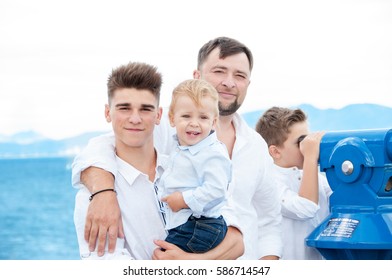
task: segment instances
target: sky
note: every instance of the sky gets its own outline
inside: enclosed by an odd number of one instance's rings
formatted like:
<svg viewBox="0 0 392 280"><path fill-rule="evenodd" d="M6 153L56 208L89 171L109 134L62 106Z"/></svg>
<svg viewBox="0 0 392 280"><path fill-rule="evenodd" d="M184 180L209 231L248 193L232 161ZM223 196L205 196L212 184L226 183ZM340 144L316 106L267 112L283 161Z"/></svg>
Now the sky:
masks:
<svg viewBox="0 0 392 280"><path fill-rule="evenodd" d="M200 0L196 1L172 0L110 0L106 1L0 0L0 135L10 135L22 131L33 130L49 138L58 139L75 136L85 132L110 129L104 118L104 105L107 101L106 84L107 78L112 69L132 61L144 62L157 66L163 77L161 100L162 106L168 106L172 89L181 81L192 77L199 48L210 39L220 36L232 37L246 44L253 52L255 63L246 99L240 109L240 113L267 108L271 106L297 106L305 102L321 109L332 108L338 109L350 104L371 103L392 107L392 1L384 0L240 0Z"/></svg>

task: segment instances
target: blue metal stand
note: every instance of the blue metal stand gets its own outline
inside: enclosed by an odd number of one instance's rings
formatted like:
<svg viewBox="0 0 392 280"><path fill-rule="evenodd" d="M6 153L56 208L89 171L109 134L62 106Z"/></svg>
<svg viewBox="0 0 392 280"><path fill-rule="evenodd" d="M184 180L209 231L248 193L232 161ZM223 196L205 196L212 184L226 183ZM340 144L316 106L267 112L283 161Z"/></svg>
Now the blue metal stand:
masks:
<svg viewBox="0 0 392 280"><path fill-rule="evenodd" d="M320 169L325 172L329 183L333 191L330 201L331 214L306 238L306 245L317 248L326 259L368 260L383 259L392 259L392 129L372 130L329 132L325 134L320 144Z"/></svg>

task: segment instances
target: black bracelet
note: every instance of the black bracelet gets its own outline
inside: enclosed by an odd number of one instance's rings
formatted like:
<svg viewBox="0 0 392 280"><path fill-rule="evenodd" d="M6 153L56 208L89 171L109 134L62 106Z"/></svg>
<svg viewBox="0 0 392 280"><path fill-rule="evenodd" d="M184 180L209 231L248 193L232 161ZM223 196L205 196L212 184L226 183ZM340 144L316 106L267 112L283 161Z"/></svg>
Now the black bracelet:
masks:
<svg viewBox="0 0 392 280"><path fill-rule="evenodd" d="M109 191L114 191L112 192L117 193L116 190L109 188L110 189L105 189L98 191L94 193L90 196L89 201L92 201L93 197L98 194L102 192Z"/></svg>

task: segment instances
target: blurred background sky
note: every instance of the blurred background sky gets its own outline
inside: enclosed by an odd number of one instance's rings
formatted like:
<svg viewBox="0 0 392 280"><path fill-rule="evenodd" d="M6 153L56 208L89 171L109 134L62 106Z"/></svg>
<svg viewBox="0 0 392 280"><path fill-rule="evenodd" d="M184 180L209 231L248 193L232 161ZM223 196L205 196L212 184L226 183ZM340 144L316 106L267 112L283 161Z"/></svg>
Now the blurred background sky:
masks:
<svg viewBox="0 0 392 280"><path fill-rule="evenodd" d="M246 44L254 54L255 63L247 98L239 112L264 109L274 105L291 106L308 103L320 108L340 108L348 104L371 103L392 107L392 0L261 0L200 0L196 1L160 0L61 1L45 0L0 0L0 134L8 135L25 130L32 130L54 139L74 136L84 132L110 129L103 116L106 99L106 80L113 67L133 61L141 61L156 65L163 74L162 105L168 106L172 88L183 80L191 77L196 65L197 52L204 43L217 36L233 37Z"/></svg>

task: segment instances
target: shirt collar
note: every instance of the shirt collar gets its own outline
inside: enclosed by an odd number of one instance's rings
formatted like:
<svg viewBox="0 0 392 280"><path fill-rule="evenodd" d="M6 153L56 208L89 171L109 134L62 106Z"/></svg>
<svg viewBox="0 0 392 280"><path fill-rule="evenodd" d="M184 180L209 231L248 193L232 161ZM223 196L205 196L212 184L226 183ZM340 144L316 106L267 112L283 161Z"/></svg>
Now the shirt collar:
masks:
<svg viewBox="0 0 392 280"><path fill-rule="evenodd" d="M133 166L122 159L120 158L116 155L116 161L118 169L118 173L121 174L128 183L129 185L133 185L133 184L138 177L142 175L145 175L135 168Z"/></svg>
<svg viewBox="0 0 392 280"><path fill-rule="evenodd" d="M169 156L164 154L158 153L157 151L157 161L156 172L156 176L155 180L156 180L161 176L163 172L166 168L168 164L169 158Z"/></svg>
<svg viewBox="0 0 392 280"><path fill-rule="evenodd" d="M215 131L211 131L211 133L204 139L198 143L194 145L188 146L183 146L179 145L177 135L174 136L178 144L178 148L181 150L189 150L189 151L192 155L196 154L200 151L206 147L211 145L218 140L217 139L216 133Z"/></svg>
<svg viewBox="0 0 392 280"><path fill-rule="evenodd" d="M149 177L147 175L141 172L130 164L126 162L117 156L116 157L116 161L118 169L118 171L126 180L131 186L139 176ZM155 169L156 173L155 178L156 176L155 180L162 175L163 172L168 160L168 156L161 154L157 152L157 165Z"/></svg>
<svg viewBox="0 0 392 280"><path fill-rule="evenodd" d="M301 173L301 169L300 171L297 167L291 167L287 168L281 167L275 164L274 165L277 171L281 174L294 174Z"/></svg>
<svg viewBox="0 0 392 280"><path fill-rule="evenodd" d="M233 125L235 129L236 140L235 141L233 153L237 152L247 145L248 143L249 139L251 139L251 135L249 135L249 127L247 123L245 121L238 113L234 113L233 118Z"/></svg>

